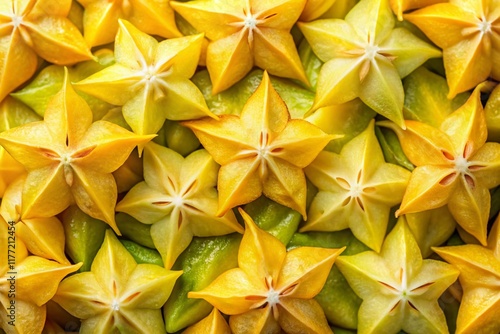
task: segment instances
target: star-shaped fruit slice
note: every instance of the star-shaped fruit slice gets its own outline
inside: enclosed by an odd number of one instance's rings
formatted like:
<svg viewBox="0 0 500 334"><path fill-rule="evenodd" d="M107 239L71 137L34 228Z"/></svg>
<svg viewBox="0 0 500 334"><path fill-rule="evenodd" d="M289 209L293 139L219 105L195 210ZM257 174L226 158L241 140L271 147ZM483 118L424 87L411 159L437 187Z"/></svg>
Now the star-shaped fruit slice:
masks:
<svg viewBox="0 0 500 334"><path fill-rule="evenodd" d="M181 37L182 35L177 28L175 21L174 12L170 6L168 0L77 0L84 8L83 24L84 26L84 38L88 45L92 47L113 42L119 28L118 19L125 19L129 21L139 29L147 34L156 35L166 38L170 38Z"/></svg>
<svg viewBox="0 0 500 334"><path fill-rule="evenodd" d="M172 1L171 6L195 28L206 35L210 42L207 49L207 58L206 63L212 83L212 94L216 94L232 86L250 72L254 65L267 71L272 75L301 80L304 84L308 82L298 55L290 30L300 16L307 0L249 0L219 1L211 0L209 1L192 1L185 3Z"/></svg>
<svg viewBox="0 0 500 334"><path fill-rule="evenodd" d="M264 74L261 83L245 105L240 115L222 115L219 121L208 118L181 123L192 129L205 148L221 166L218 177L219 205L218 215L222 215L233 207L251 202L263 194L274 201L300 212L305 218L306 184L303 168L310 164L318 154L334 136L328 135L317 127L304 120L298 119L291 119L286 105L272 86L266 71Z"/></svg>
<svg viewBox="0 0 500 334"><path fill-rule="evenodd" d="M324 62L319 75L315 100L310 112L326 106L345 103L358 97L371 108L400 126L404 127L403 112L404 93L401 79L423 64L427 59L441 56L440 51L416 37L405 28L395 27L395 19L389 5L388 0L362 0L346 15L345 20L335 19L318 20L308 23L299 23L298 25L317 56Z"/></svg>
<svg viewBox="0 0 500 334"><path fill-rule="evenodd" d="M116 237L112 231L107 229L104 241L91 266L91 271L76 274L62 281L53 300L60 305L71 314L82 319L81 333L112 333L118 330L128 330L128 332L147 333L163 333L165 329L161 312L161 308L168 298L177 279L183 273L179 271L170 271L157 265L149 264L138 264Z"/></svg>
<svg viewBox="0 0 500 334"><path fill-rule="evenodd" d="M445 262L434 260L423 260L418 246L406 223L405 218L401 217L396 225L386 238L379 255L373 251L364 252L351 256L342 256L337 259L336 264L356 294L363 300L358 313L359 325L358 330L360 334L377 332L390 333L396 333L402 330L408 333L447 333L448 330L444 314L438 303L438 298L457 278L459 274L458 270Z"/></svg>
<svg viewBox="0 0 500 334"><path fill-rule="evenodd" d="M500 320L498 316L500 308L500 259L500 215L496 220L490 232L487 247L471 244L459 246L455 246L432 248L435 252L448 262L457 267L460 272L459 280L462 286L463 292L457 320L457 328L456 333L496 333L500 331Z"/></svg>
<svg viewBox="0 0 500 334"><path fill-rule="evenodd" d="M36 72L38 61L38 56L52 63L66 65L93 58L91 53L77 27L67 18L71 5L71 0L62 0L55 4L53 0L2 0L0 6L0 101L21 84L27 81Z"/></svg>
<svg viewBox="0 0 500 334"><path fill-rule="evenodd" d="M217 217L218 195L215 187L217 178L218 166L206 150L195 151L185 158L176 152L170 149L151 142L146 145L144 152L144 180L131 189L123 199L117 204L116 210L130 215L145 224L153 224L151 228L151 235L155 246L161 254L166 268L171 268L179 255L185 250L190 243L193 236L206 237L227 234L237 231L243 234L243 228L237 221L233 211L228 211L223 217Z"/></svg>
<svg viewBox="0 0 500 334"><path fill-rule="evenodd" d="M490 76L496 80L500 80L500 16L499 3L495 0L452 0L448 3L435 4L405 15L404 18L418 27L438 46L443 49L443 59L449 90L448 97L452 98L457 94L473 88Z"/></svg>
<svg viewBox="0 0 500 334"><path fill-rule="evenodd" d="M491 195L488 190L500 184L500 144L493 142L486 143L487 135L487 128L483 109L480 98L480 87L478 87L464 105L446 117L439 128L434 127L422 122L410 120L405 121L407 130L402 130L388 122L381 123L393 128L400 140L404 152L408 158L416 167L413 171L397 215L424 211L447 205L451 213L459 225L467 232L471 234L485 246Z"/></svg>
<svg viewBox="0 0 500 334"><path fill-rule="evenodd" d="M18 161L28 170L22 196L22 206L21 219L51 217L61 212L74 201L84 212L95 218L105 221L118 232L114 218L117 195L116 183L111 173L121 166L136 145L147 143L153 136L139 136L107 121L99 121L92 123L92 112L86 103L72 88L66 71L63 87L49 104L43 121L33 122L11 129L0 134L0 144Z"/></svg>
<svg viewBox="0 0 500 334"><path fill-rule="evenodd" d="M299 232L314 231L337 231L349 228L357 238L375 251L380 251L386 232L391 207L401 202L411 173L403 167L385 162L383 154L374 132L374 120L364 131L346 144L339 154L323 150L318 156L305 170L306 176L319 190L311 203L306 224L301 228Z"/></svg>
<svg viewBox="0 0 500 334"><path fill-rule="evenodd" d="M257 227L250 217L240 208L246 226L238 255L238 267L224 272L207 287L200 291L188 293L188 298L203 298L224 313L230 315L229 325L234 333L276 333L281 327L285 332L298 333L304 332L321 333L331 333L322 309L313 298L321 291L335 259L344 249L334 249L311 247L299 247L287 252L285 246L279 240Z"/></svg>
<svg viewBox="0 0 500 334"><path fill-rule="evenodd" d="M16 237L16 225L13 221L7 223L0 216L0 252L1 256L0 267L0 326L7 334L26 333L41 333L46 319L46 304L55 294L61 280L67 275L78 270L81 264L70 265L62 264L37 256L29 255L26 247L20 239Z"/></svg>
<svg viewBox="0 0 500 334"><path fill-rule="evenodd" d="M203 38L202 34L165 40L161 42L142 32L127 21L120 20L118 32L115 43L115 51L116 63L75 84L78 90L99 98L111 104L122 106L123 117L136 134L155 134L162 126L165 119L176 120L186 120L206 116L217 117L210 112L200 91L189 79L194 74L198 64ZM142 144L140 149L142 153Z"/></svg>
<svg viewBox="0 0 500 334"><path fill-rule="evenodd" d="M70 264L65 255L65 237L63 225L57 217L48 217L21 219L22 205L22 193L26 178L24 174L12 182L6 190L1 202L0 210L0 214L6 221L15 223L17 237L23 241L30 253L44 258L54 260L62 264Z"/></svg>

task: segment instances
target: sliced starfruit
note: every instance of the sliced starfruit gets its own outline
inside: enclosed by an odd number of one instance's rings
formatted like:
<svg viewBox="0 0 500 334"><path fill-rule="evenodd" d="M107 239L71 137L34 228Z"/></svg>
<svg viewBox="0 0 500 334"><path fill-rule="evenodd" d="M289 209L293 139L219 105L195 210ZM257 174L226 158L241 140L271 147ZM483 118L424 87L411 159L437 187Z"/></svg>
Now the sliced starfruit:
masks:
<svg viewBox="0 0 500 334"><path fill-rule="evenodd" d="M250 217L240 208L240 213L244 219L246 228L238 254L238 267L227 271L221 275L203 290L190 292L188 297L205 299L222 312L230 316L229 324L233 332L259 333L264 332L277 332L280 328L289 333L299 333L307 331L318 333L331 333L322 309L313 298L321 291L335 259L345 248L337 249L302 247L296 248L288 252L283 244L273 236L257 227Z"/></svg>
<svg viewBox="0 0 500 334"><path fill-rule="evenodd" d="M270 1L254 0L218 3L217 1L194 1L183 3L175 1L170 2L173 8L200 32L204 33L210 41L207 50L207 66L212 83L212 94L216 94L229 88L249 73L254 65L276 76L297 79L307 84L307 81L292 36L289 31L298 19L306 3L306 0L274 0Z"/></svg>
<svg viewBox="0 0 500 334"><path fill-rule="evenodd" d="M57 217L37 217L21 219L22 205L22 192L25 184L26 176L24 175L14 180L5 191L1 204L0 213L6 222L14 222L17 236L23 241L30 253L47 259L51 259L63 264L70 264L65 255L65 235L62 223ZM77 260L75 263L81 262Z"/></svg>
<svg viewBox="0 0 500 334"><path fill-rule="evenodd" d="M338 257L336 264L355 292L363 301L358 312L358 333L362 334L383 331L390 333L397 333L400 329L409 333L423 331L429 333L442 333L447 332L447 326L444 314L438 304L438 298L457 278L459 274L458 270L442 261L430 260L423 260L418 246L404 218L400 218L397 224L384 241L380 254L370 251L360 253L355 255Z"/></svg>
<svg viewBox="0 0 500 334"><path fill-rule="evenodd" d="M413 171L400 208L397 212L398 215L419 212L447 205L456 221L464 230L473 235L485 246L489 211L491 205L489 189L498 186L500 182L498 171L500 167L500 143L486 143L487 135L487 127L485 117L480 99L480 87L478 87L463 106L447 116L442 122L439 128L421 122L410 120L406 121L407 131L392 126L400 139L405 154L416 167ZM390 123L385 122L389 127Z"/></svg>
<svg viewBox="0 0 500 334"><path fill-rule="evenodd" d="M318 156L305 170L307 177L319 190L312 202L309 210L307 222L301 227L300 232L313 231L337 231L350 228L356 237L373 250L380 251L386 232L389 218L390 208L401 201L411 173L403 167L386 163L374 132L374 120L364 131L345 145L339 154L326 151L321 152Z"/></svg>
<svg viewBox="0 0 500 334"><path fill-rule="evenodd" d="M81 91L114 105L122 106L122 112L125 119L135 133L142 135L147 134L155 134L162 126L165 119L178 120L185 120L208 116L216 117L208 109L201 93L197 87L189 80L194 74L200 56L203 34L169 39L159 42L153 37L141 31L128 21L120 20L118 33L115 42L115 64L108 67L75 84L76 88ZM142 152L143 144L138 151Z"/></svg>
<svg viewBox="0 0 500 334"><path fill-rule="evenodd" d="M114 219L114 208L117 197L116 183L111 173L120 167L134 148L151 140L153 136L139 136L109 122L103 121L92 122L93 114L83 98L77 95L69 81L69 76L66 70L62 89L53 97L46 111L43 121L29 123L0 133L0 144L17 160L24 165L28 172L23 192L21 218L50 217L60 213L74 201L86 213L109 224L118 233Z"/></svg>
<svg viewBox="0 0 500 334"><path fill-rule="evenodd" d="M286 105L271 84L266 71L257 89L247 102L239 117L235 115L222 115L220 120L206 119L181 122L192 130L217 163L221 165L218 178L219 204L217 215L223 215L233 207L251 202L263 194L274 201L298 211L305 217L306 183L303 168L310 164L323 147L334 137L326 134L317 127L304 120L291 118Z"/></svg>
<svg viewBox="0 0 500 334"><path fill-rule="evenodd" d="M406 76L430 58L439 57L441 54L439 50L421 40L404 28L395 27L395 21L387 0L362 0L346 15L345 20L333 19L316 21L308 23L299 23L299 27L315 53L324 63L319 74L315 100L310 112L326 106L345 103L357 97L378 113L393 121L400 126L404 127L402 108L403 110L404 93L401 78Z"/></svg>
<svg viewBox="0 0 500 334"><path fill-rule="evenodd" d="M497 27L500 21L500 16L498 10L498 2L494 0L477 1L463 0L454 0L447 3L440 3L426 7L405 15L404 18L417 26L438 46L443 49L443 58L447 81L450 89L448 94L448 98L453 98L459 93L472 89L490 76L496 80L500 79L499 65L500 61L500 45L498 41L500 37L500 32Z"/></svg>
<svg viewBox="0 0 500 334"><path fill-rule="evenodd" d="M28 1L4 0L0 10L0 100L2 100L16 88L31 78L37 68L38 56L50 62L60 65L68 65L94 58L77 27L67 18L71 5L72 0L62 0L55 6L52 0L32 0Z"/></svg>
<svg viewBox="0 0 500 334"><path fill-rule="evenodd" d="M151 235L155 246L161 254L166 268L171 268L177 258L186 248L194 236L211 236L228 234L236 231L242 233L243 229L238 223L233 212L229 211L221 217L216 217L217 207L217 192L214 188L218 170L218 166L206 150L195 151L185 158L173 150L150 142L145 148L144 159L144 181L134 186L116 206L116 210L130 215L145 224L153 224L151 228Z"/></svg>
<svg viewBox="0 0 500 334"><path fill-rule="evenodd" d="M108 229L103 243L92 263L91 271L79 273L67 278L59 285L54 300L71 314L83 320L79 333L110 333L114 331L130 331L146 333L157 333L163 331L164 326L161 314L161 308L168 298L177 279L183 273L179 271L170 271L157 265L149 264L137 264L133 257L118 240L112 231Z"/></svg>
<svg viewBox="0 0 500 334"><path fill-rule="evenodd" d="M246 102L255 91L262 81L263 71L259 69L255 69L247 75L232 87L215 95L211 94L212 86L207 70L203 70L196 73L193 77L193 82L199 87L203 94L209 108L215 115L232 114L239 115L243 109ZM310 108L313 102L314 97L314 93L298 85L292 81L270 75L269 77L273 87L284 101L288 108L292 118L303 118L303 116Z"/></svg>

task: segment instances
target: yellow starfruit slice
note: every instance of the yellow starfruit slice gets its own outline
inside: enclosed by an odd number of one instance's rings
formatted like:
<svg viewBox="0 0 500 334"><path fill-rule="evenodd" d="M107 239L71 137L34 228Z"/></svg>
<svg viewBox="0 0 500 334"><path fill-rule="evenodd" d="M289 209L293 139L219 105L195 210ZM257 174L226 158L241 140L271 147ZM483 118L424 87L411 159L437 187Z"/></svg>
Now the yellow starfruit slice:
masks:
<svg viewBox="0 0 500 334"><path fill-rule="evenodd" d="M111 173L123 164L134 147L139 144L143 144L150 140L153 136L138 136L114 124L104 121L92 122L92 112L86 103L72 88L66 72L63 88L53 99L48 107L43 121L33 122L11 129L0 134L0 144L18 161L28 170L22 196L21 219L45 217L51 217L61 212L74 201L84 212L95 218L105 221L119 233L114 220L114 209L117 198L116 183Z"/></svg>
<svg viewBox="0 0 500 334"><path fill-rule="evenodd" d="M245 105L240 115L222 115L219 121L208 118L181 123L193 131L205 148L221 166L218 177L219 205L218 215L222 215L233 207L251 202L263 194L274 201L300 212L305 218L306 184L303 168L310 164L318 154L334 136L326 134L317 127L304 120L291 118L285 104L271 84L267 72L264 73L261 83Z"/></svg>
<svg viewBox="0 0 500 334"><path fill-rule="evenodd" d="M358 333L362 334L375 332L396 333L402 330L408 333L418 332L433 333L448 333L445 317L438 303L438 297L457 279L459 272L454 267L441 261L433 260L423 260L418 246L407 225L405 218L401 217L396 225L386 238L383 244L380 254L370 251L364 252L351 256L340 256L335 263L355 292L363 301L358 312Z"/></svg>
<svg viewBox="0 0 500 334"><path fill-rule="evenodd" d="M215 189L218 166L206 150L195 151L185 158L175 151L151 142L146 145L144 155L144 181L134 186L116 206L117 211L127 213L141 222L147 224L153 224L151 228L151 235L155 246L161 254L165 267L171 269L177 258L187 247L194 236L204 237L222 235L237 231L243 234L243 228L237 221L233 211L228 211L223 217L216 217L218 196Z"/></svg>
<svg viewBox="0 0 500 334"><path fill-rule="evenodd" d="M109 43L113 41L119 28L119 19L125 19L129 21L139 29L147 34L156 35L166 38L170 38L181 37L182 35L177 28L175 21L174 12L170 6L168 0L77 0L84 8L84 16L83 20L84 30L84 38L88 45L92 47Z"/></svg>
<svg viewBox="0 0 500 334"><path fill-rule="evenodd" d="M71 0L62 0L55 4L53 0L3 0L0 6L0 100L2 100L17 87L28 80L37 70L38 56L50 62L61 65L66 65L94 58L77 28L67 17L71 6Z"/></svg>
<svg viewBox="0 0 500 334"><path fill-rule="evenodd" d="M238 0L222 2L212 0L210 1L192 1L185 3L172 1L170 6L200 32L203 32L210 41L207 50L207 58L206 63L212 83L212 94L216 94L227 89L242 79L255 66L268 71L270 74L282 77L297 79L307 84L307 79L300 61L292 36L289 31L298 19L307 0Z"/></svg>
<svg viewBox="0 0 500 334"><path fill-rule="evenodd" d="M459 280L463 289L463 293L457 319L457 326L456 333L477 333L484 332L495 333L500 331L500 320L498 316L498 312L500 308L500 287L498 283L500 280L500 216L496 220L490 232L488 239L487 247L471 244L459 246L454 246L433 248L434 251L447 261L459 269L460 273Z"/></svg>
<svg viewBox="0 0 500 334"><path fill-rule="evenodd" d="M60 220L56 217L30 218L21 220L22 204L22 194L26 176L21 176L9 185L5 192L0 208L0 215L8 222L14 222L16 227L17 236L23 241L30 253L44 258L51 259L63 264L70 264L65 255L65 238L63 226Z"/></svg>
<svg viewBox="0 0 500 334"><path fill-rule="evenodd" d="M435 4L405 15L404 18L418 27L438 46L443 49L443 59L449 90L448 97L452 98L459 93L473 88L490 76L496 80L500 80L500 13L498 9L499 3L495 0L453 0L448 3Z"/></svg>
<svg viewBox="0 0 500 334"><path fill-rule="evenodd" d="M183 273L179 271L169 271L157 265L149 264L138 264L116 237L112 231L107 229L104 241L91 266L91 271L76 274L62 281L53 300L60 305L71 314L83 320L79 333L111 333L117 330L125 330L144 333L159 333L165 330L161 312L161 308L168 298L177 279Z"/></svg>
<svg viewBox="0 0 500 334"><path fill-rule="evenodd" d="M222 274L203 290L189 293L188 298L203 298L224 313L230 315L229 326L234 333L246 333L279 332L280 328L289 333L311 332L316 333L331 333L322 309L313 298L321 291L335 259L345 248L333 249L310 247L299 247L287 252L285 246L279 240L257 227L250 217L240 208L246 227L238 254L238 268L231 269Z"/></svg>
<svg viewBox="0 0 500 334"><path fill-rule="evenodd" d="M226 321L219 311L215 307L210 314L206 317L195 324L187 328L183 333L186 334L231 334L230 328Z"/></svg>
<svg viewBox="0 0 500 334"><path fill-rule="evenodd" d="M364 131L346 144L340 154L324 151L305 169L306 176L317 187L319 191L314 198L309 209L307 222L301 227L300 232L313 231L337 231L350 228L356 238L375 251L379 252L386 233L391 207L401 202L411 173L403 167L385 162L382 151L375 136L373 120Z"/></svg>
<svg viewBox="0 0 500 334"><path fill-rule="evenodd" d="M407 130L402 130L387 123L382 123L392 127L398 136L405 154L416 167L413 171L399 210L396 215L425 211L447 205L451 213L459 225L467 232L473 235L481 244L486 245L486 236L491 197L488 190L500 184L500 144L492 142L485 143L487 138L487 128L483 109L480 98L480 87L478 87L464 105L446 117L438 128L416 121L406 121Z"/></svg>
<svg viewBox="0 0 500 334"><path fill-rule="evenodd" d="M0 216L0 250L2 259L0 263L0 326L7 334L28 333L41 333L45 322L46 314L45 304L54 296L61 280L67 275L77 270L82 264L69 265L61 264L34 255L29 256L25 245L16 235L16 225L12 222L7 223Z"/></svg>
<svg viewBox="0 0 500 334"><path fill-rule="evenodd" d="M371 108L404 128L403 113L404 92L401 79L421 65L428 59L441 56L440 50L421 40L404 28L395 28L395 20L387 0L362 0L348 13L344 20L336 19L317 20L309 23L297 24L317 56L324 62L319 75L315 101L309 113L326 106L345 103L358 97Z"/></svg>
<svg viewBox="0 0 500 334"><path fill-rule="evenodd" d="M154 38L142 32L127 21L120 20L118 32L115 43L115 51L116 63L75 84L78 90L99 98L111 104L122 106L123 116L132 129L137 134L155 134L162 126L165 119L176 120L185 120L208 116L216 118L209 110L201 92L189 79L195 72L199 59L203 37L201 34L171 39L159 42Z"/></svg>

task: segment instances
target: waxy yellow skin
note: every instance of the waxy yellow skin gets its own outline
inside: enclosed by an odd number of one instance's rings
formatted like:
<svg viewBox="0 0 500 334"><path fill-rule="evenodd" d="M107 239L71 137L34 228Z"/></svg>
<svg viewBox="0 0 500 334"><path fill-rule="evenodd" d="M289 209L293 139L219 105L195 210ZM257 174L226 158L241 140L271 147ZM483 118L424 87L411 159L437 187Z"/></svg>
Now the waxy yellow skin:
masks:
<svg viewBox="0 0 500 334"><path fill-rule="evenodd" d="M279 240L257 227L250 217L241 209L239 210L245 221L245 230L238 254L238 268L231 269L222 274L203 290L189 293L189 298L203 298L223 312L230 315L229 325L234 333L280 333L280 328L288 333L331 333L322 309L313 298L321 289L336 258L344 249L300 247L287 252L285 246Z"/></svg>
<svg viewBox="0 0 500 334"><path fill-rule="evenodd" d="M264 69L273 75L300 80L304 83L308 82L303 69L292 37L289 31L300 16L306 0L232 0L234 1L194 1L183 3L172 1L171 6L192 25L200 32L204 33L210 41L207 50L207 66L213 86L212 93L216 94L230 87L244 77L254 66Z"/></svg>
<svg viewBox="0 0 500 334"><path fill-rule="evenodd" d="M303 170L316 156L327 143L335 137L326 134L315 126L304 120L291 119L286 105L271 85L267 72L264 72L261 84L250 98L239 116L233 115L222 115L219 121L207 118L195 121L183 122L182 124L192 129L205 148L221 166L218 177L219 207L217 215L222 215L233 207L251 202L263 194L279 203L298 211L305 217L306 182Z"/></svg>
<svg viewBox="0 0 500 334"><path fill-rule="evenodd" d="M63 88L53 99L47 109L43 121L29 123L4 132L0 134L0 144L17 160L24 165L28 172L23 190L21 218L51 217L61 212L74 202L86 213L95 218L105 221L119 234L114 218L114 209L117 197L116 183L111 173L122 165L134 147L150 140L153 136L138 136L117 125L104 121L92 122L92 112L83 99L76 94L68 80L67 71Z"/></svg>

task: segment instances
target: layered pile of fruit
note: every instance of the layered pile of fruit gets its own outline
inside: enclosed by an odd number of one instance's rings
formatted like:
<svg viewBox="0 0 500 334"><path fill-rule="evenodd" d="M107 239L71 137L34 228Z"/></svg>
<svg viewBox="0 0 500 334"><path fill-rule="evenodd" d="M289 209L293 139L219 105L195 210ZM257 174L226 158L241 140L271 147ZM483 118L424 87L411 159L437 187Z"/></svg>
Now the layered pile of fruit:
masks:
<svg viewBox="0 0 500 334"><path fill-rule="evenodd" d="M500 0L205 0L183 1L153 0L0 0L0 333L332 333L500 333L500 87Z"/></svg>

